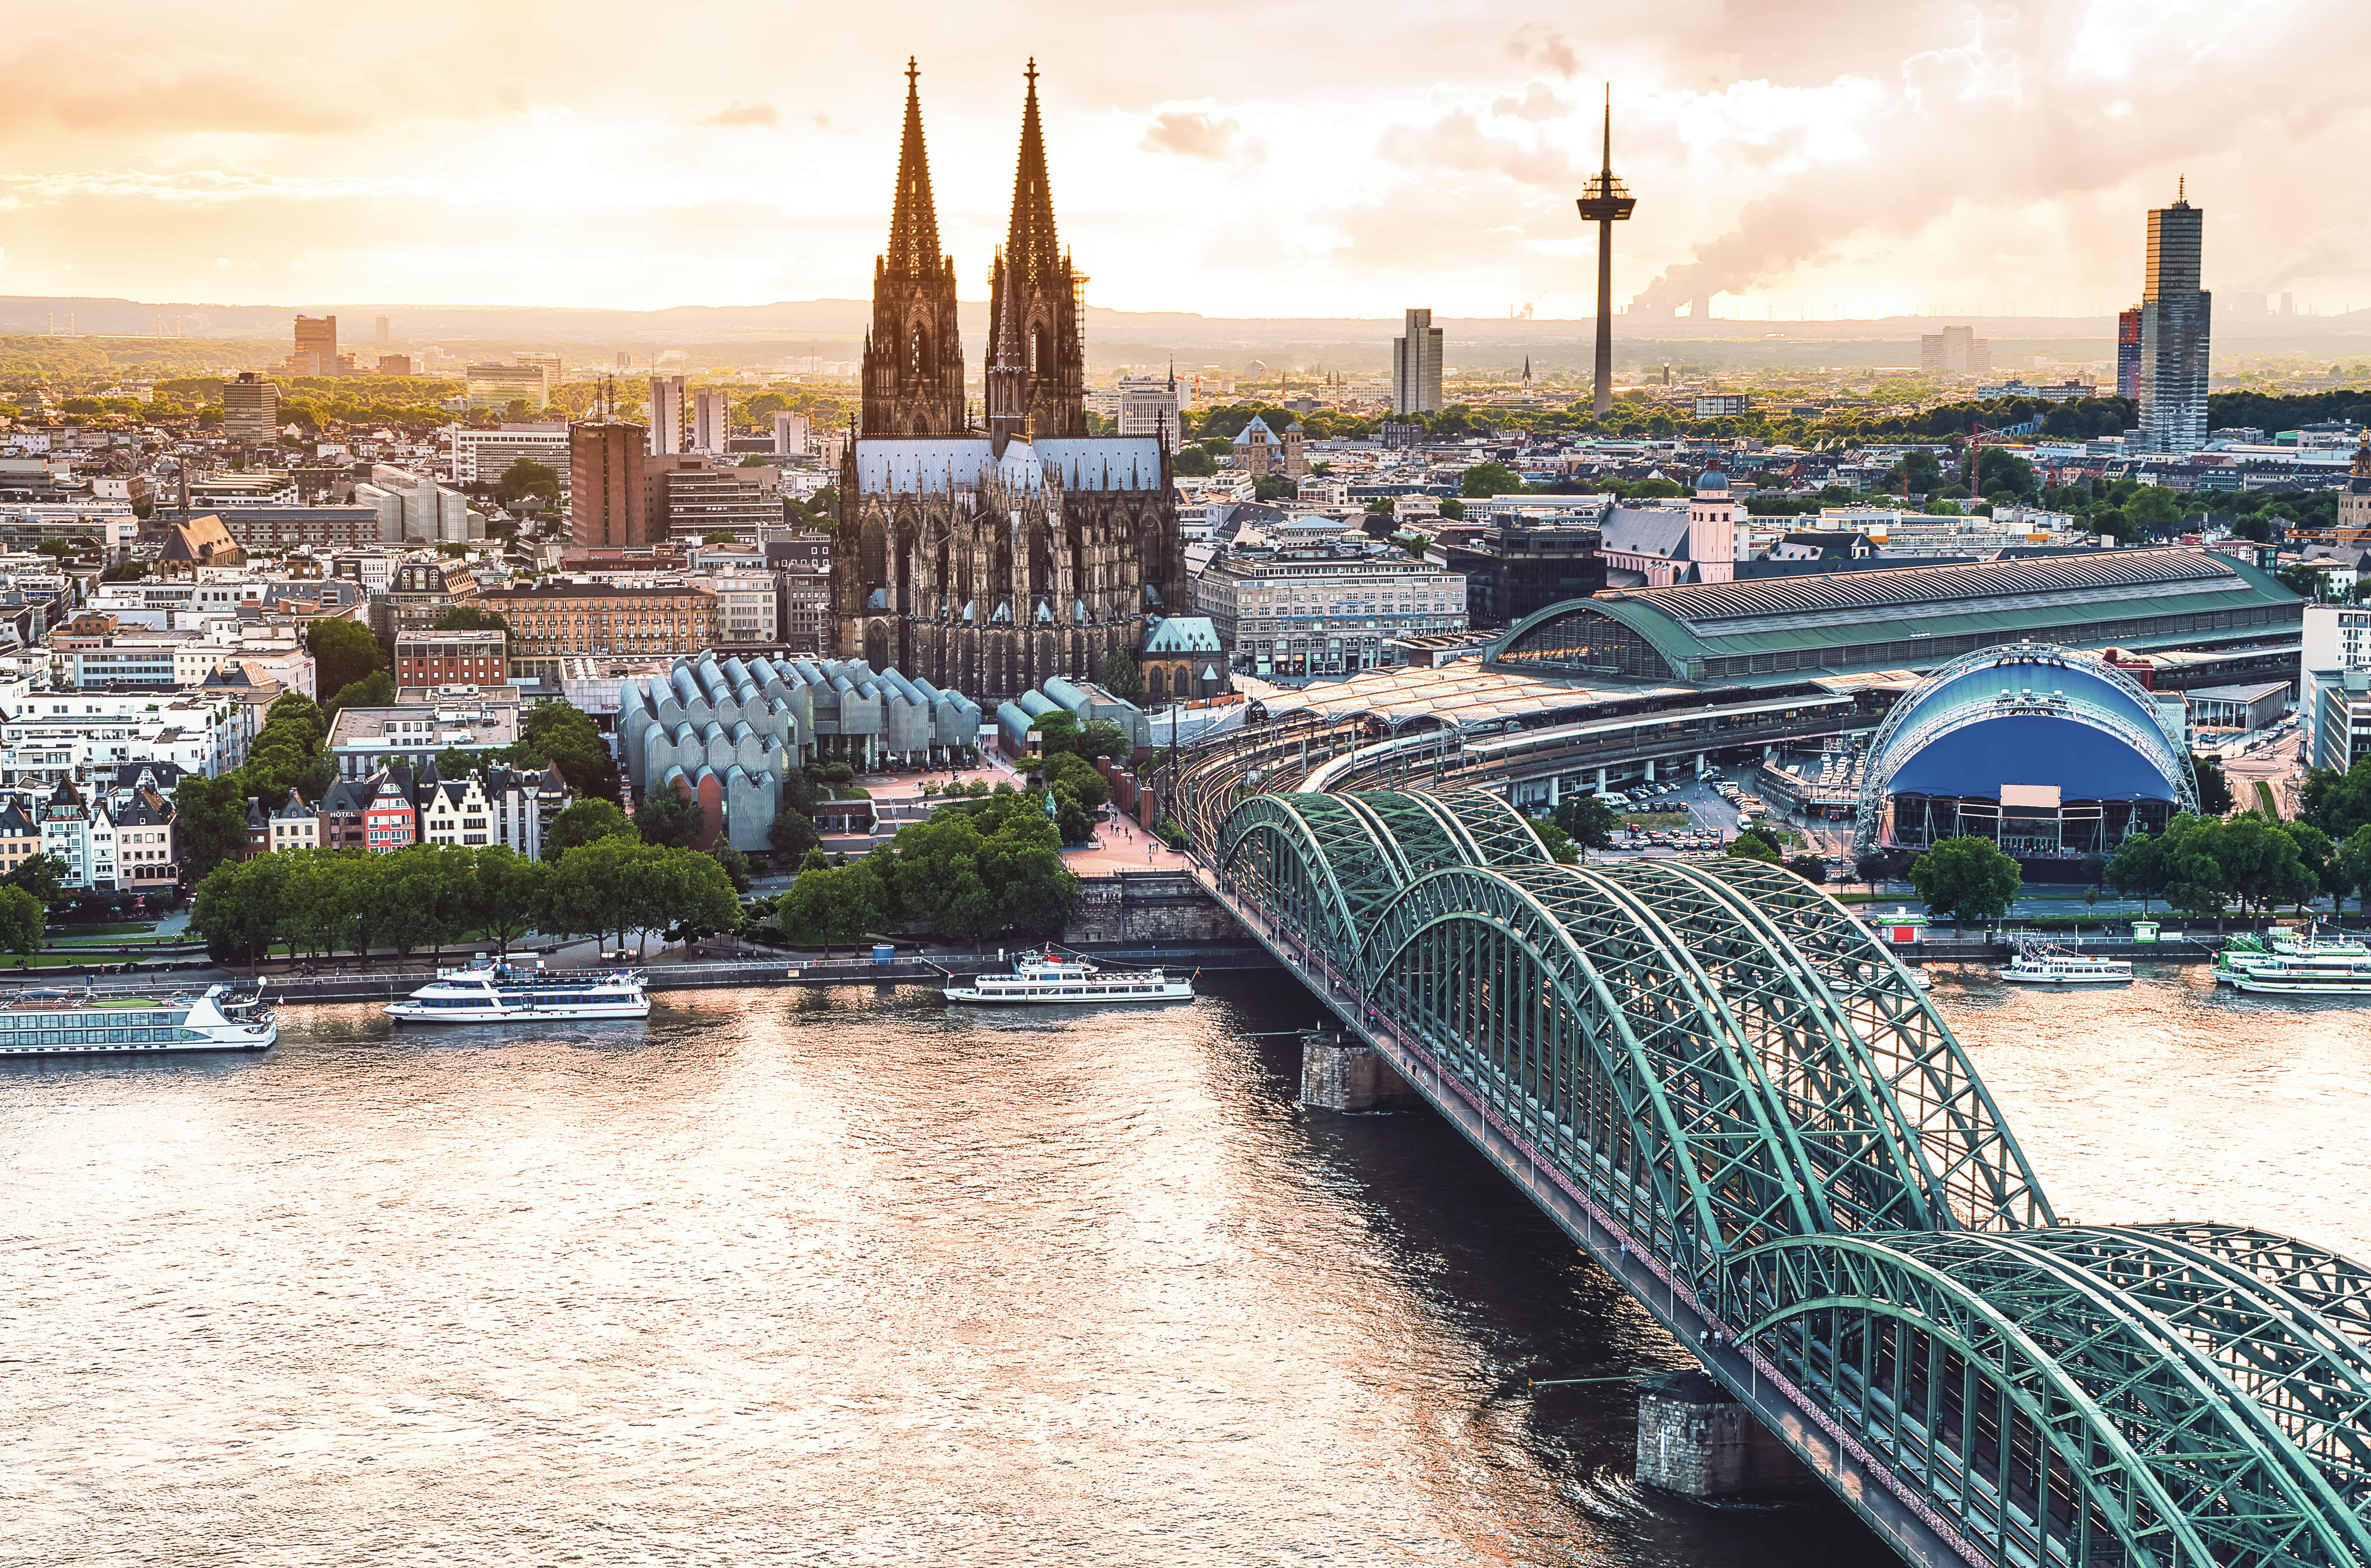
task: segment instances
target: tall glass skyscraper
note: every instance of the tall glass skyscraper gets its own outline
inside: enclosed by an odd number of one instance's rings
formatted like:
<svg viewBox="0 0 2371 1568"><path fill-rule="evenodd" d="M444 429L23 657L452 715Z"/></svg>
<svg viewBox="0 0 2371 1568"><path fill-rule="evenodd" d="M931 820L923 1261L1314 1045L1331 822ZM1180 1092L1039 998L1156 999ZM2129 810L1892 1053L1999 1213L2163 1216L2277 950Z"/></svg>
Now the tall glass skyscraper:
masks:
<svg viewBox="0 0 2371 1568"><path fill-rule="evenodd" d="M2142 308L2138 397L2140 427L2146 450L2185 454L2205 444L2211 296L2200 287L2203 214L2180 193L2174 205L2148 213L2146 266Z"/></svg>

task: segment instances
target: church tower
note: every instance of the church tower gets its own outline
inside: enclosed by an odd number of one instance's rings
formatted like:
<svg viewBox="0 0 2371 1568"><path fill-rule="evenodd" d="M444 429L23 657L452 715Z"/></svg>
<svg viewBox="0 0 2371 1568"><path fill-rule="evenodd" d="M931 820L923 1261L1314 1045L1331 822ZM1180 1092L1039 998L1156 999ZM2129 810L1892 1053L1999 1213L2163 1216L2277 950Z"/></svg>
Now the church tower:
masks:
<svg viewBox="0 0 2371 1568"><path fill-rule="evenodd" d="M876 259L873 319L862 353L862 434L867 438L961 434L967 427L954 262L941 251L927 162L914 62L909 56L908 97L887 254Z"/></svg>
<svg viewBox="0 0 2371 1568"><path fill-rule="evenodd" d="M989 433L998 450L1015 436L1083 436L1086 432L1080 289L1083 283L1058 243L1050 195L1032 58L1025 75L1028 83L1008 239L993 263L989 317L992 345L986 376Z"/></svg>

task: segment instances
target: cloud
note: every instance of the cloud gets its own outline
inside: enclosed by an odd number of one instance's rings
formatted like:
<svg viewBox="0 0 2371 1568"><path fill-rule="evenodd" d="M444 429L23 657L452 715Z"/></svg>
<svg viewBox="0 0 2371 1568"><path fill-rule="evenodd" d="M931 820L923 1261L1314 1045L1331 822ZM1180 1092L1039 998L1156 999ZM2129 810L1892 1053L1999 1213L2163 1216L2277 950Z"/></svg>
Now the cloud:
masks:
<svg viewBox="0 0 2371 1568"><path fill-rule="evenodd" d="M1525 185L1576 188L1587 177L1563 150L1540 138L1525 143L1491 133L1473 113L1459 109L1425 126L1394 125L1385 130L1377 145L1380 156L1389 162L1414 168L1499 175Z"/></svg>
<svg viewBox="0 0 2371 1568"><path fill-rule="evenodd" d="M1143 150L1221 161L1243 156L1255 161L1265 156L1265 144L1243 138L1240 122L1231 118L1215 118L1208 112L1169 111L1156 116L1148 128L1139 144Z"/></svg>
<svg viewBox="0 0 2371 1568"><path fill-rule="evenodd" d="M700 121L703 125L721 127L777 127L781 122L781 118L776 109L769 103L734 104Z"/></svg>
<svg viewBox="0 0 2371 1568"><path fill-rule="evenodd" d="M1579 73L1579 67L1578 55L1567 40L1557 30L1542 23L1532 22L1521 27L1509 41L1509 52L1520 61L1544 68L1567 78Z"/></svg>

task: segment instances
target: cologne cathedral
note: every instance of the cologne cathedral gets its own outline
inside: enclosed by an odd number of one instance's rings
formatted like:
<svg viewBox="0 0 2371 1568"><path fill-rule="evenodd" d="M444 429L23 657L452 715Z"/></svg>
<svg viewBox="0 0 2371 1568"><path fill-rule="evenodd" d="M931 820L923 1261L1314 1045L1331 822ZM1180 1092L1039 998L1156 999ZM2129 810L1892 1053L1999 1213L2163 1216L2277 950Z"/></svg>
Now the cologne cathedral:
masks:
<svg viewBox="0 0 2371 1568"><path fill-rule="evenodd" d="M1161 436L1091 436L1085 413L1082 283L1057 236L1031 62L1008 237L992 266L983 429L967 400L953 259L941 253L912 62L887 253L876 260L871 326L863 351L861 425L844 452L833 559L834 629L839 654L965 693L989 709L1053 677L1096 679L1108 654L1139 652L1151 626L1187 610L1185 564L1166 445Z"/></svg>

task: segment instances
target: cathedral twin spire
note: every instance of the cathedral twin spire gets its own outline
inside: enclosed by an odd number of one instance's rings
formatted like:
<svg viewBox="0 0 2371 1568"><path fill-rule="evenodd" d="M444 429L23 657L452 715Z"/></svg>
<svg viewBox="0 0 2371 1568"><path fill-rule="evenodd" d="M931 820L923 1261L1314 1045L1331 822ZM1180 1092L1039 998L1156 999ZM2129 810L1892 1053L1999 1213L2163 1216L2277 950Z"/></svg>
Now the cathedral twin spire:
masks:
<svg viewBox="0 0 2371 1568"><path fill-rule="evenodd" d="M1007 243L997 254L991 279L990 353L987 370L988 427L999 451L1013 436L1084 434L1083 360L1077 275L1058 242L1032 60L1028 65L1020 150ZM967 429L952 259L941 253L919 103L918 69L909 57L908 97L888 249L876 264L873 325L864 352L862 434L868 437L956 434Z"/></svg>

